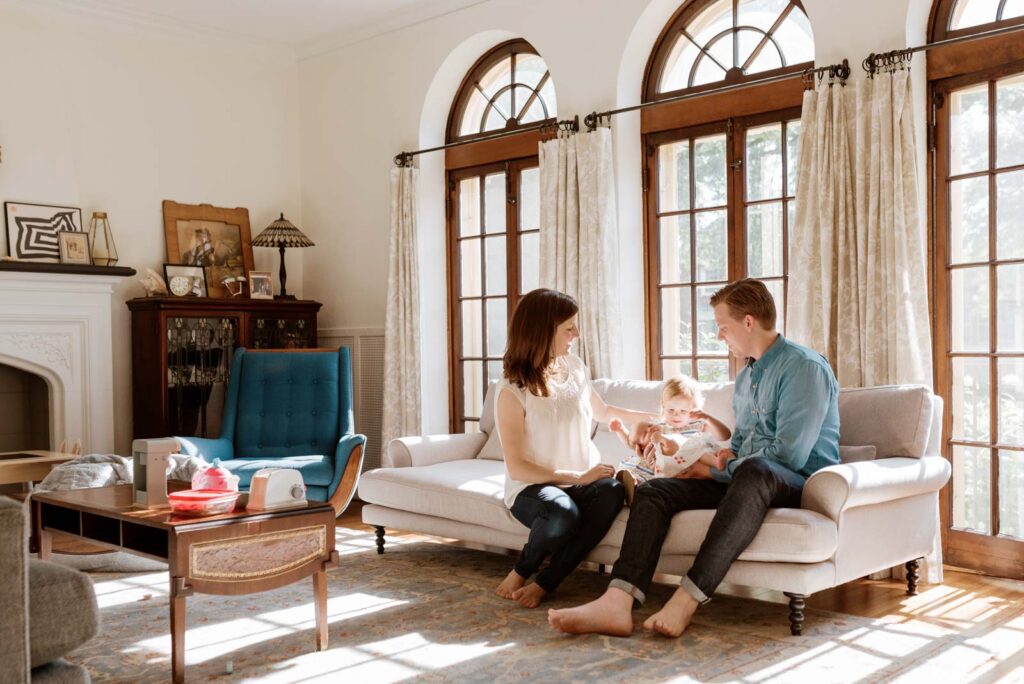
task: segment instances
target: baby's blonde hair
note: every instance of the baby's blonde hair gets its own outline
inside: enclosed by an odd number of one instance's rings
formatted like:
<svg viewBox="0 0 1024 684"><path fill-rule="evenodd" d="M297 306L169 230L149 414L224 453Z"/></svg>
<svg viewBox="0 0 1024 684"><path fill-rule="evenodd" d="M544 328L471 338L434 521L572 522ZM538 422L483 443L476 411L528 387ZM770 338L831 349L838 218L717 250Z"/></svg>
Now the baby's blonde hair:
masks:
<svg viewBox="0 0 1024 684"><path fill-rule="evenodd" d="M678 374L665 381L661 398L662 404L668 400L678 397L682 397L690 400L695 408L700 408L703 404L703 395L697 382L691 377L684 374Z"/></svg>

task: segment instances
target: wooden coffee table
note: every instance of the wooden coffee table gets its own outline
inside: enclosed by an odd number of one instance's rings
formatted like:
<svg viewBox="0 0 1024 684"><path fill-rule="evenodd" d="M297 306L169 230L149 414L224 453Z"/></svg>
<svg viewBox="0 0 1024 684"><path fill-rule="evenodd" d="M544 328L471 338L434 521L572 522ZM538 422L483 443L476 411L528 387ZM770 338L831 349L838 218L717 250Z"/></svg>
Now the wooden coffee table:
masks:
<svg viewBox="0 0 1024 684"><path fill-rule="evenodd" d="M326 603L327 591L326 570L338 562L335 547L335 510L326 502L311 502L301 507L262 513L248 513L243 509L224 514L198 518L174 514L168 507L149 509L133 506L131 484L109 487L34 494L33 501L41 560L50 557L53 533L71 535L112 548L168 562L170 578L170 623L172 639L172 681L184 682L185 599L193 594L241 595L274 589L313 576L316 622L316 650L326 649L328 640Z"/></svg>
<svg viewBox="0 0 1024 684"><path fill-rule="evenodd" d="M41 450L29 450L27 451L0 453L0 485L6 484L29 483L37 482L45 478L53 467L76 458L75 454Z"/></svg>

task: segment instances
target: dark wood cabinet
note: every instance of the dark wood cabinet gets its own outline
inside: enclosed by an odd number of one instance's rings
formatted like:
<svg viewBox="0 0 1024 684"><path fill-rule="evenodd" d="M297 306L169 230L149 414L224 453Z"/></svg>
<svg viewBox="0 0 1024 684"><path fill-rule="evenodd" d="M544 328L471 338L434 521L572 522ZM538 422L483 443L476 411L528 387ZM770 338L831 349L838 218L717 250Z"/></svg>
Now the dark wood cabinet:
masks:
<svg viewBox="0 0 1024 684"><path fill-rule="evenodd" d="M261 300L228 298L152 297L134 299L126 303L131 312L132 347L133 437L138 438L184 435L215 437L219 435L221 415L234 348L239 346L254 349L279 349L312 348L317 347L317 316L322 304L306 300Z"/></svg>

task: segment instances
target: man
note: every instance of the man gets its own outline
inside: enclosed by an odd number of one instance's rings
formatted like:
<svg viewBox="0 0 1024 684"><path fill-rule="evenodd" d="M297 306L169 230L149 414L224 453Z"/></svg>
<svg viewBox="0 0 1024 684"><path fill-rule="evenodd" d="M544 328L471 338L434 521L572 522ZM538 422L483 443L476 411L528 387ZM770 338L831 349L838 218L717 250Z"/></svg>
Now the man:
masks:
<svg viewBox="0 0 1024 684"><path fill-rule="evenodd" d="M748 278L723 287L710 299L720 337L734 356L747 362L735 380L733 403L736 424L723 471L696 465L677 478L657 478L637 489L621 550L608 589L599 599L575 608L548 611L550 626L568 633L601 633L627 637L633 630L632 608L645 600L672 517L681 510L717 509L695 561L668 602L643 625L665 636L678 637L686 628L698 606L707 603L733 563L754 539L770 507L799 507L805 479L822 467L838 463L838 386L831 368L820 354L789 341L775 331L776 313L773 299L763 283Z"/></svg>

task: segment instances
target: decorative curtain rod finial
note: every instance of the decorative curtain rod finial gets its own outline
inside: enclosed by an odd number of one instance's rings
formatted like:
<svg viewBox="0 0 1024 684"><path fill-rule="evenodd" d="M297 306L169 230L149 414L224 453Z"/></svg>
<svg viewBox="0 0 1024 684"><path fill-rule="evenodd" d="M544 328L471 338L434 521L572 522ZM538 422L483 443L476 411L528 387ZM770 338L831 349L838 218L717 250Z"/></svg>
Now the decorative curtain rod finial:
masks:
<svg viewBox="0 0 1024 684"><path fill-rule="evenodd" d="M395 156L393 160L395 165L399 167L406 167L412 165L413 154L405 152L402 152Z"/></svg>

